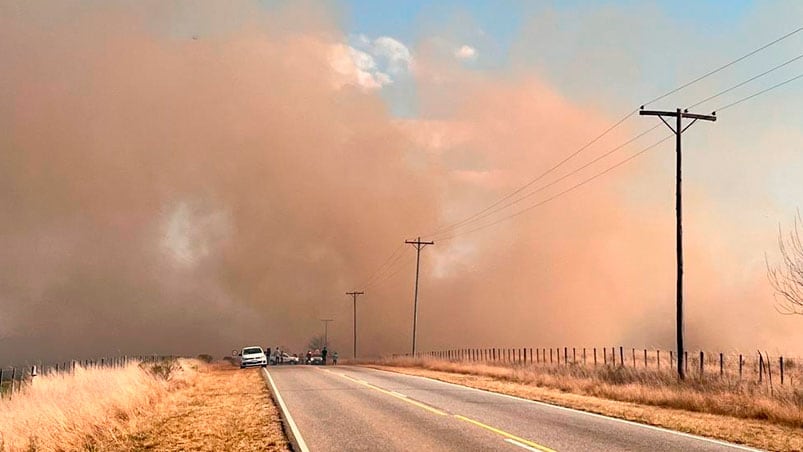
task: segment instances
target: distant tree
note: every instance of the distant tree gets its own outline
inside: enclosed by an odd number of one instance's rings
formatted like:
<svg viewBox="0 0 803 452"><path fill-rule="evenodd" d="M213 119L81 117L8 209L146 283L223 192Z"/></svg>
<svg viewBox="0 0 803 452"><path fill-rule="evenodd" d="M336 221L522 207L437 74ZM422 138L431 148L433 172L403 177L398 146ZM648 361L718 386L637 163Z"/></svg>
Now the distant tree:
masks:
<svg viewBox="0 0 803 452"><path fill-rule="evenodd" d="M325 339L323 335L319 335L312 338L311 338L308 344L308 347L310 350L321 349L324 347L325 343Z"/></svg>
<svg viewBox="0 0 803 452"><path fill-rule="evenodd" d="M786 314L794 314L803 315L803 241L801 241L801 228L803 221L799 210L798 210L793 229L784 235L782 228L779 226L778 244L782 260L781 264L772 267L766 258L769 280L776 292L776 297L779 312Z"/></svg>

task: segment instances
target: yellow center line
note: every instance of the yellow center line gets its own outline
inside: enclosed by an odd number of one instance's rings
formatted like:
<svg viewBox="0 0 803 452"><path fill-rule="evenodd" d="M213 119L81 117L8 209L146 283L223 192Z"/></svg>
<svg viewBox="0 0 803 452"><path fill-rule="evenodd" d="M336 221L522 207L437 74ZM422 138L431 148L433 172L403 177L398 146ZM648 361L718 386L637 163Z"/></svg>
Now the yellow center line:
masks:
<svg viewBox="0 0 803 452"><path fill-rule="evenodd" d="M329 372L334 373L354 382L365 386L369 388L419 407L438 415L445 416L447 413L436 408L414 400L407 397L406 395L383 389L367 382L342 373L329 371L328 369L323 369ZM558 452L549 448L488 425L461 415L454 414L453 417L488 430L504 437L542 452Z"/></svg>
<svg viewBox="0 0 803 452"><path fill-rule="evenodd" d="M453 415L457 418L483 428L515 441L526 445L543 452L557 452L554 450L549 448L501 430L482 423L478 421L459 415Z"/></svg>
<svg viewBox="0 0 803 452"><path fill-rule="evenodd" d="M389 391L383 389L361 380L359 380L344 374L338 374L343 377L360 384L385 394L419 407L436 414L443 416L447 415L447 413L430 406L417 401L411 399L403 395L399 394Z"/></svg>

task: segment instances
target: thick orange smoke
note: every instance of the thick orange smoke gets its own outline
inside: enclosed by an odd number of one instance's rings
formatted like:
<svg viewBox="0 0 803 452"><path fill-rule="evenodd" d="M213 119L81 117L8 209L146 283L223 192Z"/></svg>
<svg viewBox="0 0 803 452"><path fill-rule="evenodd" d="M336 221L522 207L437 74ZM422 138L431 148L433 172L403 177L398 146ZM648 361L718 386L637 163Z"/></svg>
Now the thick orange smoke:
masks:
<svg viewBox="0 0 803 452"><path fill-rule="evenodd" d="M423 110L421 120L394 120L377 94L348 83L348 73L332 67L344 38L324 11L298 6L280 10L194 11L197 16L218 18L193 30L163 25L185 13L155 2L146 7L47 8L21 3L0 7L0 150L0 355L0 360L59 359L114 353L222 353L245 343L282 344L298 350L323 329L319 318L335 318L329 338L344 355L350 347L351 305L344 292L355 288L401 241L463 217L543 170L605 126L611 118L569 102L536 77L522 75L497 81L436 64L423 53L415 68ZM654 182L664 196L664 205L639 204L633 166L514 220L425 249L422 269L420 347L629 343L664 345L671 341L673 291L672 178L663 168ZM406 260L407 269L373 288L360 300L361 350L366 354L406 351L410 340L413 266ZM723 298L739 294L739 285L719 291L722 270L706 244L689 256L690 287L702 306L696 319L719 315ZM712 338L694 334L697 345L731 346L733 337ZM734 318L760 310L754 307L734 310ZM610 137L611 144L632 131Z"/></svg>

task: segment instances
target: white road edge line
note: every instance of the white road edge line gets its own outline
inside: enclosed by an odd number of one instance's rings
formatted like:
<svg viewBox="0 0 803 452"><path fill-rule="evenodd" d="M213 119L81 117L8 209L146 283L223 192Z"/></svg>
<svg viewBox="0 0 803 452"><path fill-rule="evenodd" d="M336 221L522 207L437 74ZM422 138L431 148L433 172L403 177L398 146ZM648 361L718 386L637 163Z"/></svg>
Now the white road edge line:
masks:
<svg viewBox="0 0 803 452"><path fill-rule="evenodd" d="M389 391L393 394L400 397L407 398L409 397L407 395L394 391Z"/></svg>
<svg viewBox="0 0 803 452"><path fill-rule="evenodd" d="M262 370L266 375L282 411L285 419L290 427L294 437L301 452L309 452L309 449L304 440L298 428L276 386L275 383L267 369L263 368Z"/></svg>
<svg viewBox="0 0 803 452"><path fill-rule="evenodd" d="M539 401L532 400L519 397L451 383L423 376L405 374L401 373L370 368L364 368L373 370L423 379L446 385L499 396L542 406L575 413L612 421L618 422L634 426L672 434L740 450L755 452L762 452L758 449L714 439L660 427L617 418L575 409Z"/></svg>
<svg viewBox="0 0 803 452"><path fill-rule="evenodd" d="M535 452L541 452L536 449L512 439L508 438L507 437L504 441L527 450Z"/></svg>

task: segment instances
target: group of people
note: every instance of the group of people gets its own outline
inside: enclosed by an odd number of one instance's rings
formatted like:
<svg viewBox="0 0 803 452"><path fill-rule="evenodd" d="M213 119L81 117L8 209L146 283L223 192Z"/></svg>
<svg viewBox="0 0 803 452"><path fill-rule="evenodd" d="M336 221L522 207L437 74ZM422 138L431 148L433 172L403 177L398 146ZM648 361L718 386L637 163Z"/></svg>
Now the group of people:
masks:
<svg viewBox="0 0 803 452"><path fill-rule="evenodd" d="M286 352L282 351L278 345L272 351L271 347L265 347L265 353L268 359L268 364L284 364ZM305 364L311 364L313 356L321 356L323 366L327 364L328 351L325 345L320 351L316 349L314 354L312 350L307 350ZM335 350L331 356L332 364L337 366L338 354ZM293 357L297 359L299 356L294 354Z"/></svg>
<svg viewBox="0 0 803 452"><path fill-rule="evenodd" d="M286 352L283 352L279 346L277 346L272 351L271 347L265 347L265 353L268 359L268 364L284 364ZM297 358L297 355L291 355L293 356Z"/></svg>
<svg viewBox="0 0 803 452"><path fill-rule="evenodd" d="M325 345L319 352L316 348L314 355L312 350L308 350L306 354L306 364L312 364L313 360L313 356L320 355L322 362L322 366L327 364L328 351ZM337 366L338 357L338 353L335 351L332 355L332 364Z"/></svg>

